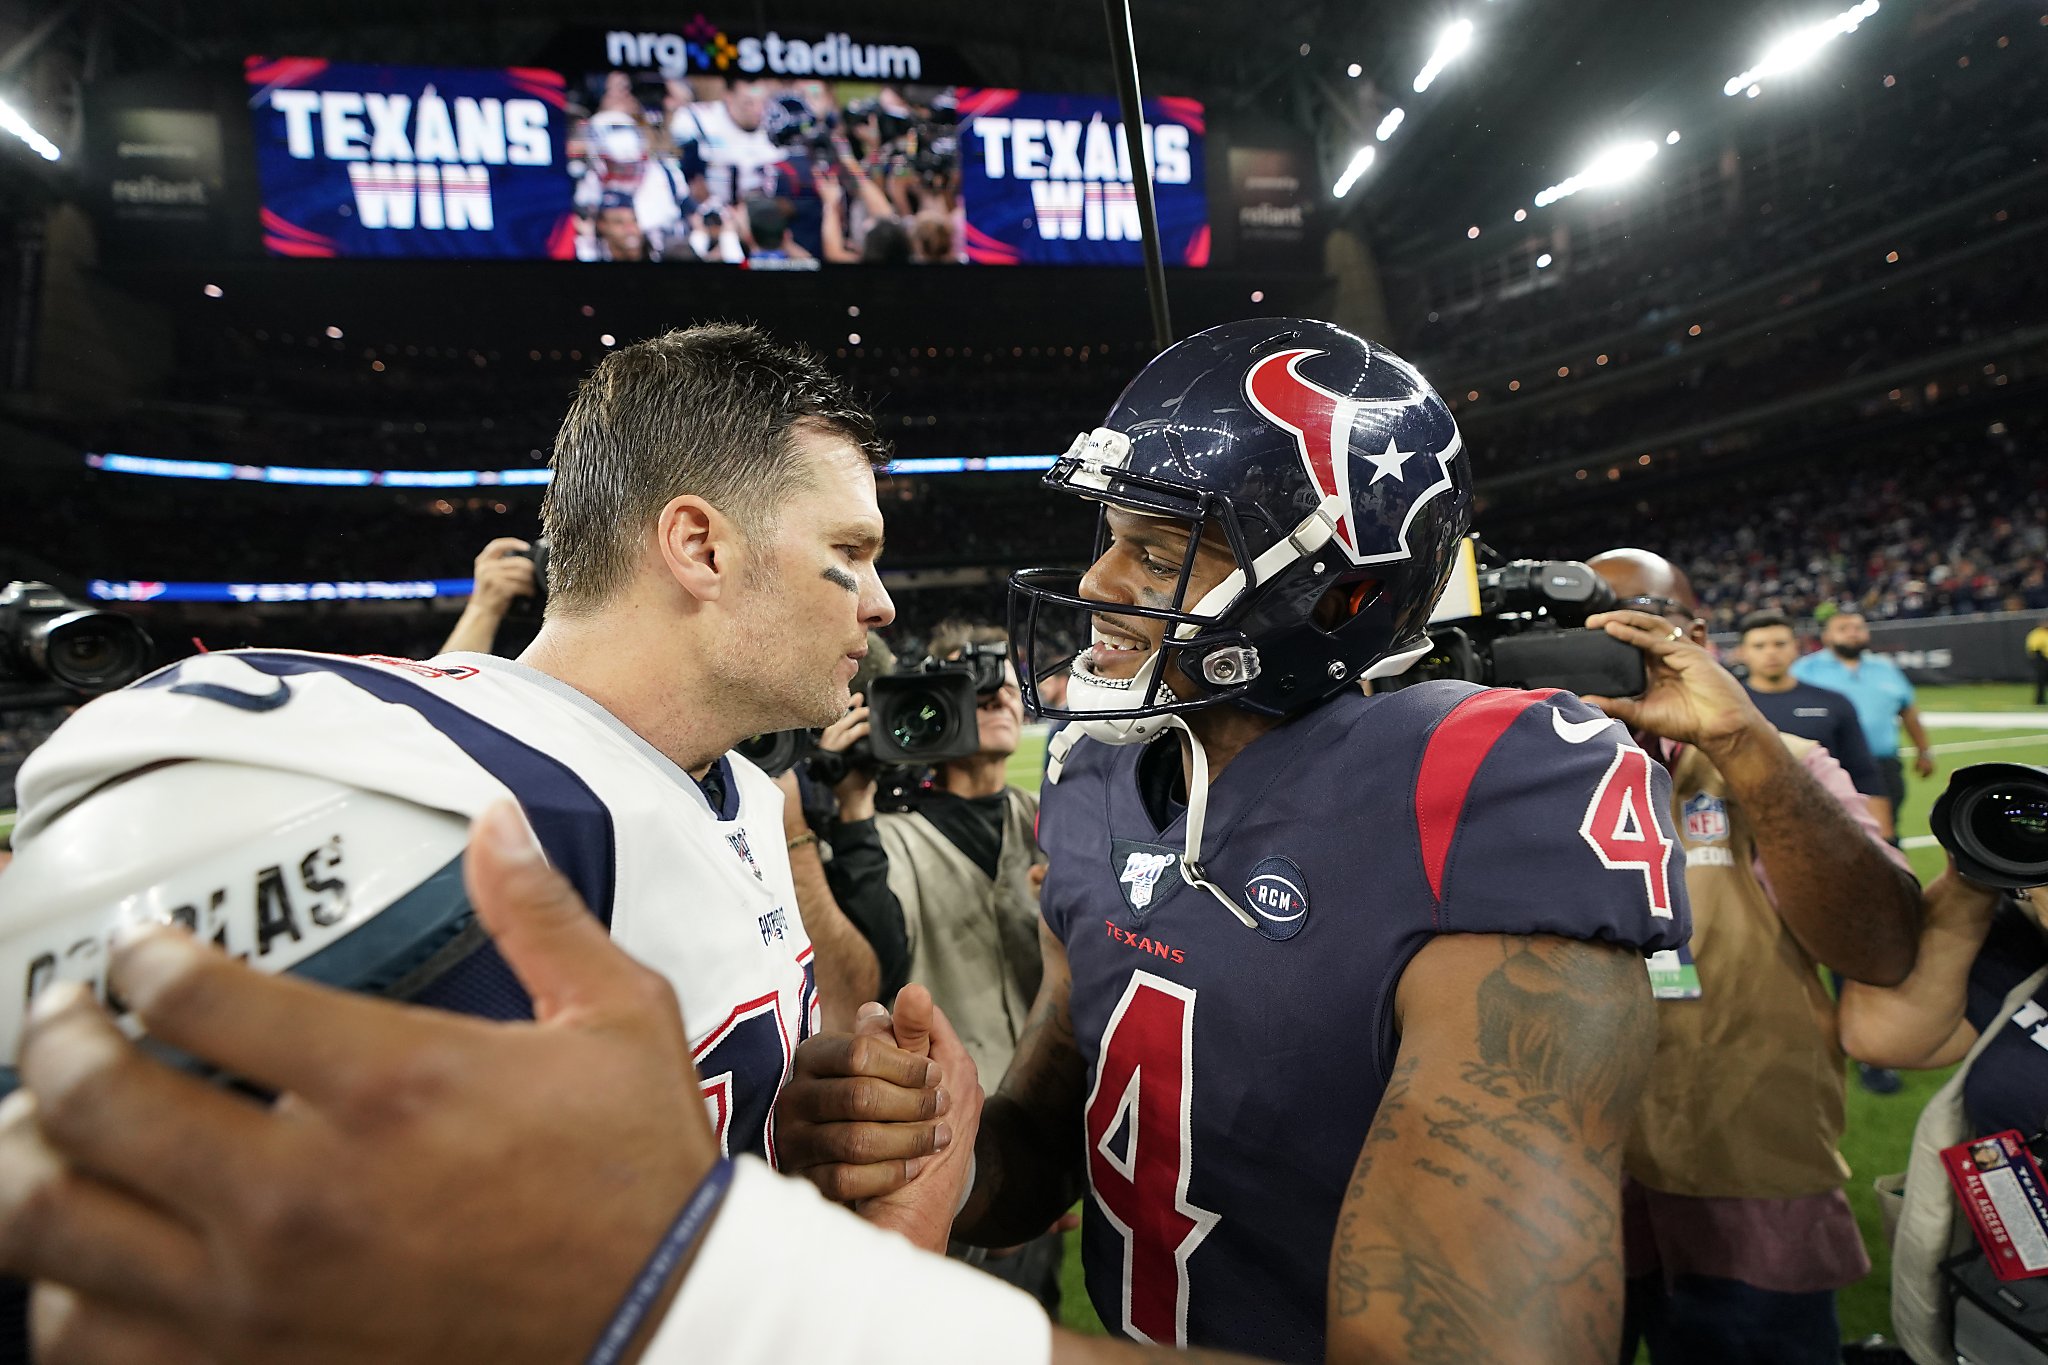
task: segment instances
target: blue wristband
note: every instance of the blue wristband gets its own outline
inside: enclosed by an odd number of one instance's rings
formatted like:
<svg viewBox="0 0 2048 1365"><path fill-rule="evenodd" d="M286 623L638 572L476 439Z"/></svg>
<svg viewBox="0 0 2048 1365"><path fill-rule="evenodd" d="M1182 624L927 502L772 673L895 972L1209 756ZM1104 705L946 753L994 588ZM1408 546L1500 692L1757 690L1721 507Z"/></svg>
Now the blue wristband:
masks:
<svg viewBox="0 0 2048 1365"><path fill-rule="evenodd" d="M586 1361L586 1365L615 1365L639 1332L650 1310L663 1292L675 1268L700 1237L731 1182L734 1170L731 1160L722 1156L705 1176L633 1282Z"/></svg>

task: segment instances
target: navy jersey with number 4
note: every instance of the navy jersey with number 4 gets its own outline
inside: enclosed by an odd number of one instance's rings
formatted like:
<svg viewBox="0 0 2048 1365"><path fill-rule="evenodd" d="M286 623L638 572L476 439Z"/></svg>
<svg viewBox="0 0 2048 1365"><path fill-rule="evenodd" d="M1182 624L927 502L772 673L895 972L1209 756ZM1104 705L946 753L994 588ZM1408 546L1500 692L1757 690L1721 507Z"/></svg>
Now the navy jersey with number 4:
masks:
<svg viewBox="0 0 2048 1365"><path fill-rule="evenodd" d="M1438 933L1553 934L1653 950L1676 946L1688 933L1681 850L1668 820L1669 777L1620 726L1567 694L1489 690L1443 681L1370 698L1348 693L1259 738L1235 758L1211 789L1201 858L1208 878L1254 914L1256 930L1179 875L1184 812L1158 828L1141 793L1142 748L1080 743L1042 805L1041 840L1051 860L1041 904L1072 965L1072 1020L1088 1069L1084 1257L1091 1299L1110 1329L1151 1341L1237 1350L1286 1362L1323 1360L1327 1264L1341 1202L1397 1053L1394 995L1405 964Z"/></svg>

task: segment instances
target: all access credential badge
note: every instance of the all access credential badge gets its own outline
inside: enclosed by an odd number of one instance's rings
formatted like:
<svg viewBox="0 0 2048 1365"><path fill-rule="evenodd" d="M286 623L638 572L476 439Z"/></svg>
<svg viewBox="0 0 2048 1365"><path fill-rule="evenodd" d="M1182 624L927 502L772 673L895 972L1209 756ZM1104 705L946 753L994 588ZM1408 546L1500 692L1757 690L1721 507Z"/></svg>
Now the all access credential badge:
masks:
<svg viewBox="0 0 2048 1365"><path fill-rule="evenodd" d="M1645 959L1655 1000L1691 1000L1700 998L1702 994L1698 971L1687 944L1682 943L1677 948L1655 951Z"/></svg>
<svg viewBox="0 0 2048 1365"><path fill-rule="evenodd" d="M2018 1130L2008 1130L1946 1148L1939 1155L1991 1270L2001 1282L2048 1275L2048 1196L2044 1196L2042 1171Z"/></svg>

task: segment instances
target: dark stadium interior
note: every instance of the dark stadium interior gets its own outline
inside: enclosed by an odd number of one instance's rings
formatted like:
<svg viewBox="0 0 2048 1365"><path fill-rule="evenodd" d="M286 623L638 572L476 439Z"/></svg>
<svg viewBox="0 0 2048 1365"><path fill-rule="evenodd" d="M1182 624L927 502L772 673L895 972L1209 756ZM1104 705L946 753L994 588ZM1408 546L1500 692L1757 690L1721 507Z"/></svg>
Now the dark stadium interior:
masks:
<svg viewBox="0 0 2048 1365"><path fill-rule="evenodd" d="M1728 7L1603 5L1516 15L1459 76L1458 109L1432 108L1394 139L1363 198L1325 208L1366 242L1384 293L1386 338L1412 356L1457 409L1482 483L1482 531L1507 554L1562 555L1630 539L1684 548L1699 566L1738 546L1742 568L1707 571L1719 627L1750 606L1853 594L1882 616L2048 603L2040 581L2042 388L2048 384L2048 181L2040 166L2048 28L2008 7L1935 7L1848 43L1826 81L1786 84L1760 106L1719 95L1712 72L1738 67L1749 29ZM16 328L7 409L14 488L0 519L9 572L56 581L453 577L488 536L534 530L539 489L368 491L208 485L87 470L81 453L405 470L539 467L566 397L604 345L699 317L744 316L825 351L871 398L903 457L1051 454L1096 420L1150 347L1138 271L935 272L889 267L771 280L700 270L685 281L540 264L204 259L96 259L57 182L17 169L3 181L12 206L50 211L46 233L16 229L8 269L42 268L41 344ZM1140 5L1136 22L1150 92L1197 94L1246 118L1295 125L1332 153L1374 97L1319 54L1382 51L1388 72L1405 64L1419 12L1301 4L1257 25L1202 6ZM168 48L196 63L291 49L389 61L516 60L547 50L550 16L444 6L425 24L399 6L131 6L53 35L57 65L108 80L155 69ZM967 600L995 606L1004 572L1036 555L1081 555L1089 535L1020 473L891 478L891 567L984 570L989 583L902 592L908 630ZM863 21L954 46L989 83L1099 87L1108 81L1093 12L1032 21L1029 43L884 6ZM1686 132L1644 183L1511 219L1511 208L1567 164L1590 107L1618 121L1649 109ZM1171 271L1175 323L1182 333L1245 312L1328 311L1338 284L1312 261L1300 270ZM367 631L345 630L348 609L266 613L263 637L312 647L404 628L406 648L426 648L446 614L425 603L373 612ZM242 641L247 618L215 610L160 631L167 649ZM1876 528L1935 494L1957 501L1953 531L1889 540Z"/></svg>

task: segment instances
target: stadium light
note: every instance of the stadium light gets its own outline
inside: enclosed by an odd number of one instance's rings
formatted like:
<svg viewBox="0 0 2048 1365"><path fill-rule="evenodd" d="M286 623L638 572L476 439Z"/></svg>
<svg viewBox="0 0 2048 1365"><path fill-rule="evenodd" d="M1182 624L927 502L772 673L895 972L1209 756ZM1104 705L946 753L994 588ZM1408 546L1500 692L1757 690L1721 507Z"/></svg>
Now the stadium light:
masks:
<svg viewBox="0 0 2048 1365"><path fill-rule="evenodd" d="M1354 156L1334 185L1332 191L1333 197L1342 199L1374 161L1376 154L1375 148L1367 146L1361 148Z"/></svg>
<svg viewBox="0 0 2048 1365"><path fill-rule="evenodd" d="M1643 140L1618 144L1603 151L1580 173L1542 191L1534 199L1535 206L1541 208L1585 189L1621 183L1640 171L1641 167L1657 154L1660 145L1653 140Z"/></svg>
<svg viewBox="0 0 2048 1365"><path fill-rule="evenodd" d="M1354 79L1361 77L1363 68L1361 64L1355 62L1348 65L1347 70L1347 76Z"/></svg>
<svg viewBox="0 0 2048 1365"><path fill-rule="evenodd" d="M1751 69L1724 82L1724 95L1731 97L1746 90L1754 97L1762 81L1797 69L1811 62L1825 46L1838 37L1854 31L1880 8L1879 0L1861 0L1858 4L1828 19L1792 31L1771 45Z"/></svg>
<svg viewBox="0 0 2048 1365"><path fill-rule="evenodd" d="M1376 129L1376 139L1381 142L1387 141L1403 122L1405 115L1403 108L1395 107L1384 116Z"/></svg>
<svg viewBox="0 0 2048 1365"><path fill-rule="evenodd" d="M1469 19L1460 19L1447 27L1439 37L1435 49L1413 82L1413 88L1416 93L1425 92L1448 64L1468 49L1472 41L1474 26Z"/></svg>
<svg viewBox="0 0 2048 1365"><path fill-rule="evenodd" d="M53 162L60 160L61 152L57 147L33 127L23 116L4 100L0 98L0 126L21 140L45 160Z"/></svg>

